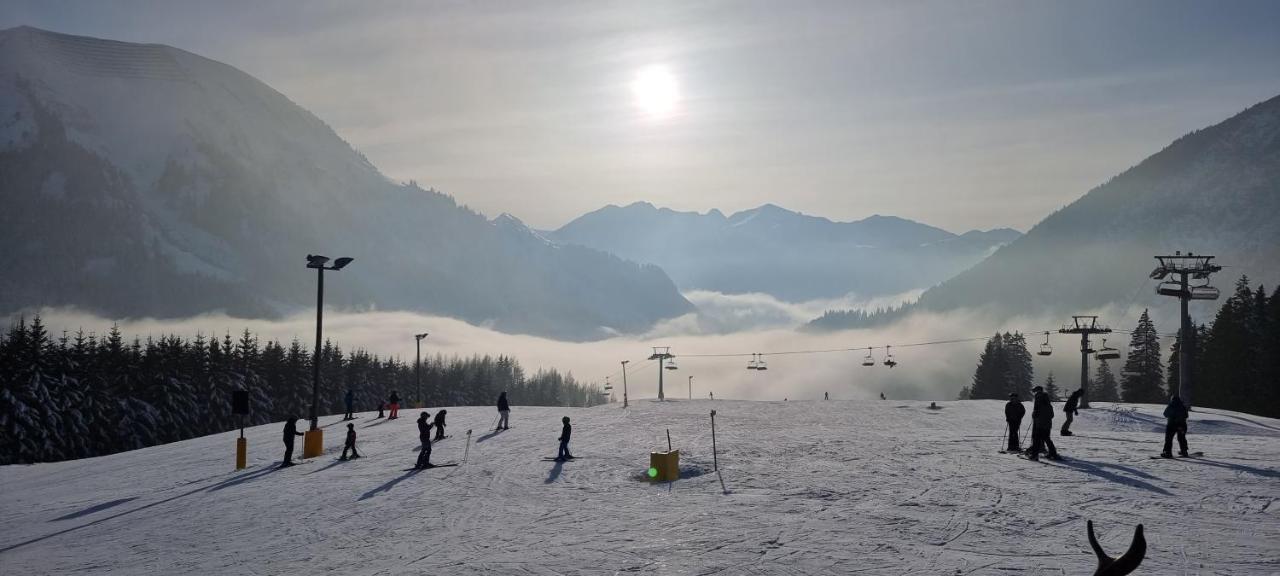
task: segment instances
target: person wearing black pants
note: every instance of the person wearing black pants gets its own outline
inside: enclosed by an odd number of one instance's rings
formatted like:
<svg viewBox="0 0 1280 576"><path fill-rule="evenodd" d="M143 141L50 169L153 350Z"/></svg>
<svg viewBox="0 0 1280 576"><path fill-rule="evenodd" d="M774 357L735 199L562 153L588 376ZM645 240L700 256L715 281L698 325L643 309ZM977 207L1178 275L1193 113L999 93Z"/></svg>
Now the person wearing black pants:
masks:
<svg viewBox="0 0 1280 576"><path fill-rule="evenodd" d="M566 416L562 418L563 425L561 434L559 438L559 443L558 453L555 460L559 462L575 458L569 451L568 446L571 436L572 428L570 424L570 418Z"/></svg>
<svg viewBox="0 0 1280 576"><path fill-rule="evenodd" d="M415 467L419 469L434 467L430 462L431 450L431 429L432 423L428 420L429 416L429 412L423 411L420 416L417 422L419 433L421 448Z"/></svg>
<svg viewBox="0 0 1280 576"><path fill-rule="evenodd" d="M1005 414L1009 432L1008 435L1008 452L1021 452L1021 447L1019 435L1020 424L1025 414L1025 409L1021 403L1017 393L1010 393L1010 398L1005 407Z"/></svg>
<svg viewBox="0 0 1280 576"><path fill-rule="evenodd" d="M1189 413L1187 407L1183 404L1178 395L1174 394L1171 399L1163 414L1167 419L1164 444L1161 456L1165 458L1172 458L1171 450L1173 438L1177 437L1180 449L1179 456L1188 457L1188 445L1186 440L1187 420Z"/></svg>
<svg viewBox="0 0 1280 576"><path fill-rule="evenodd" d="M344 416L344 420L350 420L354 419L353 411L354 399L354 394L352 390L348 388L345 395L344 400L346 411Z"/></svg>
<svg viewBox="0 0 1280 576"><path fill-rule="evenodd" d="M1051 460L1061 460L1051 439L1053 412L1052 406L1048 397L1040 385L1033 388L1034 396L1032 416L1032 444L1028 456L1030 460L1038 460L1038 455L1047 448L1048 453L1047 457Z"/></svg>
<svg viewBox="0 0 1280 576"><path fill-rule="evenodd" d="M283 439L286 449L283 461L281 467L293 466L292 457L294 447L294 443L296 436L304 436L305 433L297 432L296 427L297 417L291 417L287 419L283 432Z"/></svg>
<svg viewBox="0 0 1280 576"><path fill-rule="evenodd" d="M433 422L436 430L436 433L434 439L437 441L445 439L445 425L447 410L442 409L437 412Z"/></svg>
<svg viewBox="0 0 1280 576"><path fill-rule="evenodd" d="M1074 416L1078 414L1078 407L1079 401L1083 393L1083 389L1078 389L1071 394L1066 402L1063 410L1066 419L1060 431L1060 435L1065 436L1070 436L1074 434L1070 430L1070 426L1074 420Z"/></svg>
<svg viewBox="0 0 1280 576"><path fill-rule="evenodd" d="M350 450L351 454L350 459L357 459L361 457L356 449L355 443L356 441L356 434L353 424L348 424L347 427L348 428L343 451L340 460L348 460L347 452Z"/></svg>

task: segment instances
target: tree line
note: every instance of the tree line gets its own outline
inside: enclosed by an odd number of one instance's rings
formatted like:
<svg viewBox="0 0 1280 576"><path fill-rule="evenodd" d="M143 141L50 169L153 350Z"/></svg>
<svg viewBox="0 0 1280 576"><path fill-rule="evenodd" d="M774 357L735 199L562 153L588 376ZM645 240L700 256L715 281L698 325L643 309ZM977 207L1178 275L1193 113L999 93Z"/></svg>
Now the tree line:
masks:
<svg viewBox="0 0 1280 576"><path fill-rule="evenodd" d="M242 425L241 417L232 414L231 397L235 390L249 391L250 413L243 425L254 425L309 415L314 351L300 342L261 341L247 329L236 339L228 333L221 338L165 336L127 341L116 326L101 337L81 331L52 338L38 316L31 320L19 319L0 339L0 435L0 464L41 462L97 456L232 430ZM598 388L552 369L541 369L530 375L510 356L425 357L421 366L422 393L426 406L489 405L504 390L515 405L588 406L604 402ZM319 413L331 414L343 411L343 397L348 387L354 392L356 410L371 410L396 390L405 406L413 404L417 394L414 364L357 350L346 352L328 340L321 347Z"/></svg>
<svg viewBox="0 0 1280 576"><path fill-rule="evenodd" d="M1194 325L1188 337L1189 365L1194 385L1192 405L1280 417L1280 288L1268 295L1263 285L1252 289L1247 276L1243 276L1236 282L1234 293L1225 300L1210 324ZM1106 360L1097 361L1088 392L1090 401L1145 403L1164 403L1179 386L1179 343L1175 338L1166 362L1162 360L1161 337L1145 309L1131 333L1128 354L1118 379ZM1033 375L1030 355L1022 334L998 333L989 339L980 355L971 383L960 391L960 399L1006 399L1010 393L1017 393L1024 399L1028 397ZM1051 398L1059 399L1058 387L1051 372L1044 385Z"/></svg>

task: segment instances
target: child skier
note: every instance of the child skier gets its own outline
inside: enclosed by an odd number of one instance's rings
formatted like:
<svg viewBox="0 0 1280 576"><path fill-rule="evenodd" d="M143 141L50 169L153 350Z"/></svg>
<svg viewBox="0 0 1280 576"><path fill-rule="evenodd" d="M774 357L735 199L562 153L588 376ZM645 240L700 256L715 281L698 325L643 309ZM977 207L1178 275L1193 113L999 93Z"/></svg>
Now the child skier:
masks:
<svg viewBox="0 0 1280 576"><path fill-rule="evenodd" d="M1070 436L1074 434L1070 430L1070 426L1074 420L1074 416L1078 414L1078 404L1083 393L1083 389L1078 389L1071 394L1066 402L1063 410L1066 418L1064 423L1060 431L1060 436Z"/></svg>
<svg viewBox="0 0 1280 576"><path fill-rule="evenodd" d="M347 453L349 449L351 453L350 459L357 459L361 457L356 449L355 443L356 441L356 434L353 424L347 424L347 430L345 442L342 454L340 460L347 461L348 459Z"/></svg>
<svg viewBox="0 0 1280 576"><path fill-rule="evenodd" d="M380 419L384 417L384 410L386 405L385 401L380 399L378 406L378 414L376 418Z"/></svg>
<svg viewBox="0 0 1280 576"><path fill-rule="evenodd" d="M417 422L421 446L421 450L414 468L421 469L435 467L430 463L431 449L431 429L432 423L428 420L429 416L428 412L424 410L421 414Z"/></svg>
<svg viewBox="0 0 1280 576"><path fill-rule="evenodd" d="M570 424L570 418L566 416L562 418L563 425L561 434L559 438L559 443L558 453L555 459L558 463L575 457L569 452L568 445L571 436L572 428Z"/></svg>
<svg viewBox="0 0 1280 576"><path fill-rule="evenodd" d="M294 465L292 461L292 455L294 447L295 436L304 436L304 433L296 432L296 426L297 418L292 416L287 419L283 432L283 439L286 449L283 462L280 467L286 467Z"/></svg>
<svg viewBox="0 0 1280 576"><path fill-rule="evenodd" d="M354 396L352 389L348 388L344 397L346 412L344 416L344 420L353 420L354 418L353 412Z"/></svg>
<svg viewBox="0 0 1280 576"><path fill-rule="evenodd" d="M445 439L445 423L447 411L448 410L442 409L437 412L433 422L436 429L435 440L437 441Z"/></svg>

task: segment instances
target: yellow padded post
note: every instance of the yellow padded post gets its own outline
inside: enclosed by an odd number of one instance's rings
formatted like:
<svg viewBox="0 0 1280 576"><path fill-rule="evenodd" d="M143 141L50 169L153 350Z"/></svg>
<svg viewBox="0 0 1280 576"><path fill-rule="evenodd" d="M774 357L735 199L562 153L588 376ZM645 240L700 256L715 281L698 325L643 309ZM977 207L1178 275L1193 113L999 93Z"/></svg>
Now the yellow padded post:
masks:
<svg viewBox="0 0 1280 576"><path fill-rule="evenodd" d="M307 430L304 437L304 443L303 458L312 458L320 456L323 451L323 429Z"/></svg>
<svg viewBox="0 0 1280 576"><path fill-rule="evenodd" d="M650 467L657 471L657 475L651 479L655 481L673 481L679 479L679 450L673 450L669 452L651 452L650 459Z"/></svg>
<svg viewBox="0 0 1280 576"><path fill-rule="evenodd" d="M236 470L247 468L247 439L243 438L237 438L236 451Z"/></svg>

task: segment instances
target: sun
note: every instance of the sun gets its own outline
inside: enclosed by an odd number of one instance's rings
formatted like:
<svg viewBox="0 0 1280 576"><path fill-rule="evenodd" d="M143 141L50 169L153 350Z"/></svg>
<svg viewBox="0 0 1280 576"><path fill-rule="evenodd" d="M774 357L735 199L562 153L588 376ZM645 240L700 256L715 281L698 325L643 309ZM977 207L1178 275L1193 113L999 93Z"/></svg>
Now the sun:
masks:
<svg viewBox="0 0 1280 576"><path fill-rule="evenodd" d="M671 116L679 100L679 89L677 81L673 74L665 66L653 65L640 70L630 85L635 104L650 117L656 119L662 119Z"/></svg>

